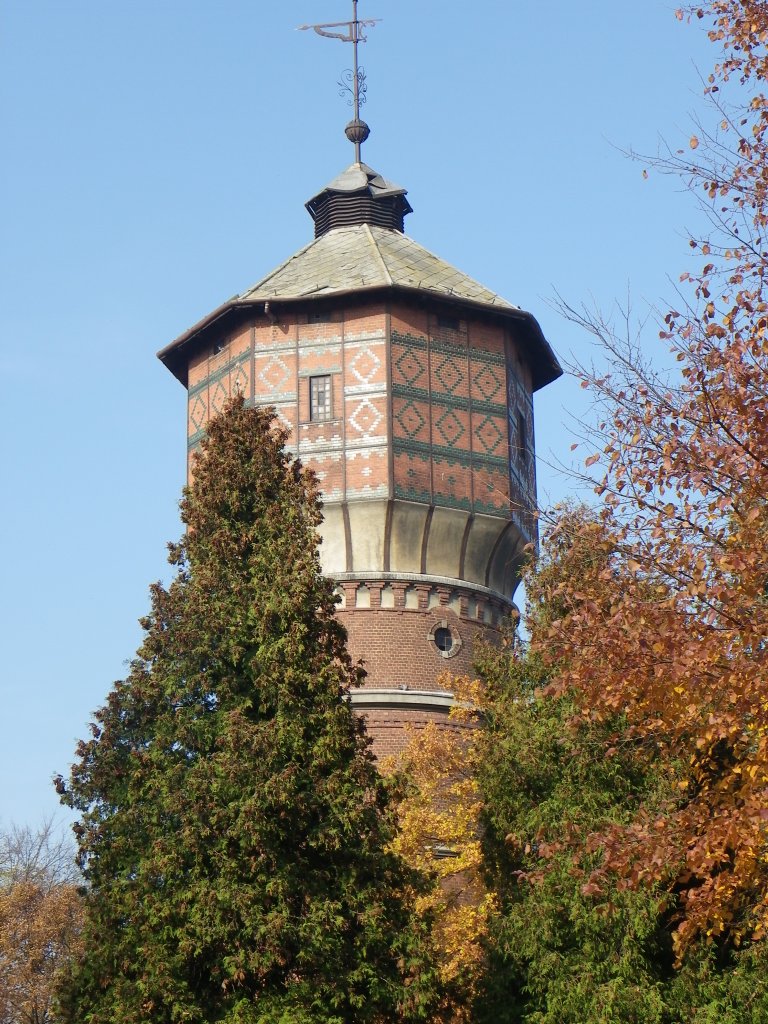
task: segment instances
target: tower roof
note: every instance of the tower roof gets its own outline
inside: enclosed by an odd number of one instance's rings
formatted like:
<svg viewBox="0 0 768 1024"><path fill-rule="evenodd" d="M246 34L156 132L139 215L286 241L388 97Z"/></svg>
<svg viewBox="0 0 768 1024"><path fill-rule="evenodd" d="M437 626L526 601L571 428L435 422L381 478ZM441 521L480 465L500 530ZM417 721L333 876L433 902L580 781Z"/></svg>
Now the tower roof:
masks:
<svg viewBox="0 0 768 1024"><path fill-rule="evenodd" d="M300 299L382 288L412 289L449 299L511 309L515 307L403 234L374 225L365 224L335 229L313 241L241 295L238 301L251 302L273 299Z"/></svg>
<svg viewBox="0 0 768 1024"><path fill-rule="evenodd" d="M274 310L285 304L304 304L317 300L385 291L433 298L454 305L473 308L517 321L523 328L525 350L531 365L534 389L538 389L561 375L562 371L553 352L534 317L483 286L400 232L368 223L332 229L315 239L243 293L233 297L158 353L160 358L184 384L190 347L202 341L214 326L223 327L224 321L249 308L270 306ZM384 183L386 189L398 188Z"/></svg>
<svg viewBox="0 0 768 1024"><path fill-rule="evenodd" d="M406 198L406 189L387 181L377 172L362 162L355 162L305 204L315 223L316 239L335 228L367 223L403 232L403 219L412 209Z"/></svg>

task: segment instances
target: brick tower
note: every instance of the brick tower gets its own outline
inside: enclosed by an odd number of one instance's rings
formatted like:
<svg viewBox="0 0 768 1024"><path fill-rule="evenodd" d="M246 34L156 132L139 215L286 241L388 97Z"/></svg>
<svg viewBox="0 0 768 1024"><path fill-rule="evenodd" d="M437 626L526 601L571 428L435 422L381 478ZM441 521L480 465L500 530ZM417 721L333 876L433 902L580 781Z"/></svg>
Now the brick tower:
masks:
<svg viewBox="0 0 768 1024"><path fill-rule="evenodd" d="M355 162L306 204L315 226L315 239L247 291L225 303L162 350L158 356L188 391L188 446L194 451L207 422L237 389L252 403L272 405L289 433L290 448L317 473L325 500L321 555L324 573L336 581L352 658L365 661L366 684L352 695L353 704L365 714L378 756L396 753L404 743L403 725L445 718L453 699L438 680L443 672L472 673L474 642L479 635L493 641L510 610L524 547L535 539L535 489L533 393L562 374L537 321L405 236L403 218L412 211L404 191L361 162L360 147L370 131L359 115L359 90L365 78L356 61L361 24L355 0L348 35L338 34L338 25L314 27L321 33L354 43L353 91L355 115L345 132L355 147Z"/></svg>
<svg viewBox="0 0 768 1024"><path fill-rule="evenodd" d="M452 698L437 681L446 668L455 674L471 673L477 634L493 640L510 609L524 546L536 538L530 511L536 505L532 394L562 372L535 319L441 260L403 234L403 217L410 211L405 192L357 161L306 204L315 224L316 239L243 294L226 302L160 352L159 357L188 390L188 445L193 451L209 419L238 388L253 403L273 405L289 432L291 449L318 474L324 498L322 570L337 582L352 657L363 658L368 676L352 701L366 715L378 754L396 752L402 741L402 726L446 714Z"/></svg>

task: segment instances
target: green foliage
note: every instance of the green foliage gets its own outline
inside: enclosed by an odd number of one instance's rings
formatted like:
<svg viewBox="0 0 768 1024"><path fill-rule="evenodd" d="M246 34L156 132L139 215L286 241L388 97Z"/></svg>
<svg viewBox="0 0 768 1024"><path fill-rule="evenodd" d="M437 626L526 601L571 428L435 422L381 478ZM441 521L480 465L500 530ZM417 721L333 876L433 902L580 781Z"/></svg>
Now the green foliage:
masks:
<svg viewBox="0 0 768 1024"><path fill-rule="evenodd" d="M690 954L681 970L669 987L668 998L674 1021L686 1024L763 1024L768 1018L768 952L763 940L740 951L699 944Z"/></svg>
<svg viewBox="0 0 768 1024"><path fill-rule="evenodd" d="M535 659L504 655L487 659L483 669L496 690L488 723L488 744L480 779L486 800L486 856L491 883L499 893L501 910L491 929L489 984L477 1021L523 1021L541 1024L632 1022L654 1024L668 1021L660 987L672 966L671 945L664 927L663 898L653 891L620 889L615 880L600 877L601 851L590 846L589 836L597 827L624 820L640 799L653 800L657 782L634 758L631 745L622 743L621 722L609 729L580 721L570 698L543 696L538 687L547 680Z"/></svg>
<svg viewBox="0 0 768 1024"><path fill-rule="evenodd" d="M624 840L633 828L657 828L679 796L680 766L640 739L621 715L595 714L577 690L550 685L561 667L542 656L540 638L567 607L577 603L587 564L604 572L607 587L611 587L610 552L590 542L589 515L584 509L564 510L556 527L545 539L539 564L528 573L530 649L526 652L515 639L499 652L486 651L480 668L490 690L479 782L485 800L484 847L489 887L498 894L499 913L491 923L485 989L473 1020L479 1024L754 1024L768 1020L768 957L764 940L737 951L721 939L702 939L690 947L682 964L676 967L672 936L678 910L677 887L685 865L637 863L630 877L608 868L610 844Z"/></svg>
<svg viewBox="0 0 768 1024"><path fill-rule="evenodd" d="M210 425L181 506L186 535L169 557L179 571L170 586L153 585L145 638L126 680L117 683L95 718L91 739L81 742L63 800L78 811L79 860L90 889L83 960L75 965L61 995L62 1020L84 1024L215 1024L307 1024L422 1020L430 1010L433 983L424 928L412 916L408 894L419 890L420 878L387 849L393 827L388 790L374 768L364 733L343 697L358 675L346 652L344 631L335 618L333 586L320 575L316 529L322 515L314 481L283 452L284 437L267 413L236 400Z"/></svg>

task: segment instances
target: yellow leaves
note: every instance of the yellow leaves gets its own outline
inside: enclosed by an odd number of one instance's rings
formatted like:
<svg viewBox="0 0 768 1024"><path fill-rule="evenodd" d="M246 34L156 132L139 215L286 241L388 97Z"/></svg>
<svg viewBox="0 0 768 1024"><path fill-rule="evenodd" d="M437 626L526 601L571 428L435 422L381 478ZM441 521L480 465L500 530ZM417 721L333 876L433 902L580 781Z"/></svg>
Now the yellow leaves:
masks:
<svg viewBox="0 0 768 1024"><path fill-rule="evenodd" d="M460 978L465 991L471 995L479 979L484 959L484 940L491 915L496 912L496 897L485 889L482 873L482 855L479 838L482 804L474 774L478 759L477 712L487 705L486 689L480 679L442 677L441 685L452 691L457 702L450 714L451 728L433 724L412 733L402 763L416 788L399 805L399 830L393 845L396 851L437 879L434 888L417 903L417 911L433 916L440 977L446 986ZM464 1020L460 1007L450 1006L454 1021Z"/></svg>
<svg viewBox="0 0 768 1024"><path fill-rule="evenodd" d="M699 144L699 139L694 135L690 137L689 145L692 150L698 149Z"/></svg>

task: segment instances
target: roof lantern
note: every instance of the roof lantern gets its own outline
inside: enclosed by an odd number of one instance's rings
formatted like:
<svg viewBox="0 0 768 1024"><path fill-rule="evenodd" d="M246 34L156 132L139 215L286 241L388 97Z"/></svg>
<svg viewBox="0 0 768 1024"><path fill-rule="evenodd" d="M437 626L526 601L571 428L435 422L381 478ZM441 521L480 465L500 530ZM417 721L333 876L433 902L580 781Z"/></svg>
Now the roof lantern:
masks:
<svg viewBox="0 0 768 1024"><path fill-rule="evenodd" d="M306 203L306 207L315 222L315 238L320 238L332 229L367 224L396 230L402 233L404 229L404 217L413 210L406 198L406 189L387 181L364 163L355 162L320 192Z"/></svg>

